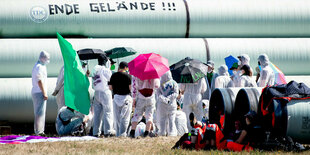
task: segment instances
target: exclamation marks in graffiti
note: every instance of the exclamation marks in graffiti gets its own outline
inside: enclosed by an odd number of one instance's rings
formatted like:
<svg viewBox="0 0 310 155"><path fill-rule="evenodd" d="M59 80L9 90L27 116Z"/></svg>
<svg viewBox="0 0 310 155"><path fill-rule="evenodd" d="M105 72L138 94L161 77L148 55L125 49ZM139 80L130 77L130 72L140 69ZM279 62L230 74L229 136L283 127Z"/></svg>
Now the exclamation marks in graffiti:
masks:
<svg viewBox="0 0 310 155"><path fill-rule="evenodd" d="M166 10L169 11L176 11L175 4L176 3L166 3L166 5L163 1L162 3L163 9L165 12Z"/></svg>

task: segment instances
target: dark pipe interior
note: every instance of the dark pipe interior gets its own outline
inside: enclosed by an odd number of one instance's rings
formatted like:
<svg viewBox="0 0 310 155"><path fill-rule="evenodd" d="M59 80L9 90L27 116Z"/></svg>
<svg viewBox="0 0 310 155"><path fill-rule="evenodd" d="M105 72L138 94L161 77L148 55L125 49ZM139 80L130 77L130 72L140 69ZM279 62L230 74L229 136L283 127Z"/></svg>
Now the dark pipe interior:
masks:
<svg viewBox="0 0 310 155"><path fill-rule="evenodd" d="M241 89L238 93L236 97L235 103L235 107L233 111L233 122L237 121L235 120L240 120L242 126L246 125L245 124L245 119L244 115L250 111L250 100L246 90L245 89Z"/></svg>
<svg viewBox="0 0 310 155"><path fill-rule="evenodd" d="M220 90L219 89L215 89L212 94L211 97L209 105L209 120L211 124L219 124L220 120L220 116L223 115L224 115L224 99Z"/></svg>

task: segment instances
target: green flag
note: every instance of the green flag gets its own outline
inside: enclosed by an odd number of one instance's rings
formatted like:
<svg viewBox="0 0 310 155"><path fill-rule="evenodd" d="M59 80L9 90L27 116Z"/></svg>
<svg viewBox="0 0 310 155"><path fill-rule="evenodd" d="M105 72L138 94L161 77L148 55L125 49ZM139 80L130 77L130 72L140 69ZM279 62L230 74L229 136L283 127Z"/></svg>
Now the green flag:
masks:
<svg viewBox="0 0 310 155"><path fill-rule="evenodd" d="M64 64L64 92L65 102L66 106L67 106L80 112L84 114L89 114L90 104L90 99L88 90L89 88L89 82L88 78L82 68L82 66L79 58L76 52L73 48L71 44L66 40L58 33L57 32L57 36L60 47L62 53Z"/></svg>

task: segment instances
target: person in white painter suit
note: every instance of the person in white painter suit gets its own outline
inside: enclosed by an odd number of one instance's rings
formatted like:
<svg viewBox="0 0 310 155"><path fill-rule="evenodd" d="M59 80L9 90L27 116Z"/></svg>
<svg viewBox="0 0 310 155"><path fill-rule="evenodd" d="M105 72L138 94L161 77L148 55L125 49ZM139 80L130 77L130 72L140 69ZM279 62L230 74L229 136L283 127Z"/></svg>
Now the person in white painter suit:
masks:
<svg viewBox="0 0 310 155"><path fill-rule="evenodd" d="M240 85L240 81L239 81L242 74L241 72L241 68L245 65L251 66L250 65L250 58L247 54L243 54L239 56L238 57L239 60L238 63L234 63L230 69L231 70L233 71L233 75L231 77L233 83L233 87L241 87ZM253 73L253 70L250 66L250 69Z"/></svg>
<svg viewBox="0 0 310 155"><path fill-rule="evenodd" d="M54 96L56 96L56 102L58 106L58 110L56 111L59 111L64 105L65 107L64 92L64 68L63 66L60 70L59 74L57 79L56 86L53 93L51 94Z"/></svg>
<svg viewBox="0 0 310 155"><path fill-rule="evenodd" d="M45 125L46 105L48 97L47 92L47 71L46 66L49 62L50 58L50 54L45 51L41 51L39 57L39 59L34 66L32 70L32 91L31 89L33 103L34 111L34 117L35 115L34 122L34 131L36 135L43 135L44 133Z"/></svg>
<svg viewBox="0 0 310 155"><path fill-rule="evenodd" d="M214 62L211 60L209 60L206 65L208 66L208 70L206 74L205 72L206 76L205 78L206 86L207 86L206 90L203 94L202 99L209 100L210 100L211 94L214 91L215 87L215 80L218 75L214 70Z"/></svg>
<svg viewBox="0 0 310 155"><path fill-rule="evenodd" d="M128 69L128 63L126 62L120 62L118 72L114 73L111 78L109 82L109 86L112 91L113 91L114 97L113 101L114 115L114 123L116 131L116 136L121 136L125 137L127 135L126 132L130 122L130 117L132 110L132 97L130 96L131 92L131 76L127 73Z"/></svg>
<svg viewBox="0 0 310 155"><path fill-rule="evenodd" d="M109 88L108 83L110 80L112 73L110 69L110 62L106 56L104 55L100 55L98 59L98 64L94 68L92 79L92 84L94 91L95 89L93 108L94 108L93 129L93 136L98 137L101 135L101 130L103 122L104 124L104 130L103 128L104 136L107 137L114 136L115 132L113 128L113 108L112 93L110 89Z"/></svg>
<svg viewBox="0 0 310 155"><path fill-rule="evenodd" d="M218 69L218 75L215 80L215 88L227 88L232 87L234 86L232 81L229 75L228 71L228 67L225 65L221 65Z"/></svg>
<svg viewBox="0 0 310 155"><path fill-rule="evenodd" d="M177 136L177 132L175 122L177 106L176 99L179 95L179 91L178 84L172 79L172 75L170 71L168 71L163 75L161 76L160 81L161 83L159 89L157 89L157 93L158 97L157 100L158 108L156 112L157 112L157 120L159 123L159 135L162 136L167 136L165 135L172 136ZM167 128L167 124L168 126L169 124L168 129Z"/></svg>
<svg viewBox="0 0 310 155"><path fill-rule="evenodd" d="M201 121L203 116L202 105L202 94L206 91L207 87L206 80L203 78L194 83L180 83L179 85L181 93L184 94L183 105L183 110L186 114L187 120L187 126L189 131L192 129L191 124L190 126L189 115L190 113L194 113L197 119Z"/></svg>
<svg viewBox="0 0 310 155"><path fill-rule="evenodd" d="M263 87L270 86L274 85L275 77L275 75L272 69L269 65L270 62L268 56L265 54L263 54L258 57L258 65L262 66L261 67L260 74L259 80L258 78L257 86L259 87Z"/></svg>
<svg viewBox="0 0 310 155"><path fill-rule="evenodd" d="M132 81L136 82L131 85L135 88L132 88L132 95L134 100L133 105L134 109L135 107L134 114L131 121L132 125L132 127L130 133L130 137L133 138L135 137L135 131L139 121L143 118L143 112L146 120L146 129L143 136L145 137L148 136L152 137L155 136L154 133L150 132L153 125L153 116L155 108L156 101L155 98L155 93L157 88L159 88L160 82L161 81L157 78L158 79L152 79L142 80L136 77L132 77Z"/></svg>
<svg viewBox="0 0 310 155"><path fill-rule="evenodd" d="M239 69L239 73L241 76L241 71L240 71L243 66L246 65L250 66L250 56L249 58L248 54L243 54L239 56L238 55L239 62L239 66L238 71ZM251 72L253 72L253 69L250 67Z"/></svg>
<svg viewBox="0 0 310 155"><path fill-rule="evenodd" d="M242 87L257 87L257 85L255 81L252 77L252 73L253 74L250 68L251 67L247 65L243 65L243 67L241 69L241 74L239 82L240 82L239 86Z"/></svg>
<svg viewBox="0 0 310 155"><path fill-rule="evenodd" d="M64 105L65 107L64 90L64 66L62 66L59 72L57 79L56 86L53 93L51 94L54 96L56 96L56 102L58 106L58 112ZM87 61L83 61L82 59L81 64L82 62L82 68L86 75L89 76L89 72L87 65L88 67Z"/></svg>

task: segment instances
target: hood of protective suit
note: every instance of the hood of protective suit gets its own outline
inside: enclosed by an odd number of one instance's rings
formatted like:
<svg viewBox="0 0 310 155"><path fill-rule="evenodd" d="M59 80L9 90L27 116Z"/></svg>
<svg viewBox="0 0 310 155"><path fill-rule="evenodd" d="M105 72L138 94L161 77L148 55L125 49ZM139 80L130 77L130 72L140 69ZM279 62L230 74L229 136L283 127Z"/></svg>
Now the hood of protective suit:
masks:
<svg viewBox="0 0 310 155"><path fill-rule="evenodd" d="M49 63L51 61L49 60L50 58L49 52L48 54L46 51L42 51L40 52L39 61L40 63L45 65Z"/></svg>
<svg viewBox="0 0 310 155"><path fill-rule="evenodd" d="M225 65L221 65L218 69L218 74L221 76L228 76L229 75L228 71L228 67Z"/></svg>
<svg viewBox="0 0 310 155"><path fill-rule="evenodd" d="M242 54L240 57L241 65L249 65L250 61L250 57L246 54Z"/></svg>
<svg viewBox="0 0 310 155"><path fill-rule="evenodd" d="M162 75L160 79L161 83L162 84L167 83L165 82L169 81L173 79L172 76L171 71L167 71L164 75Z"/></svg>
<svg viewBox="0 0 310 155"><path fill-rule="evenodd" d="M263 54L258 57L258 61L259 61L261 66L264 67L269 65L269 59L267 55L265 54Z"/></svg>

